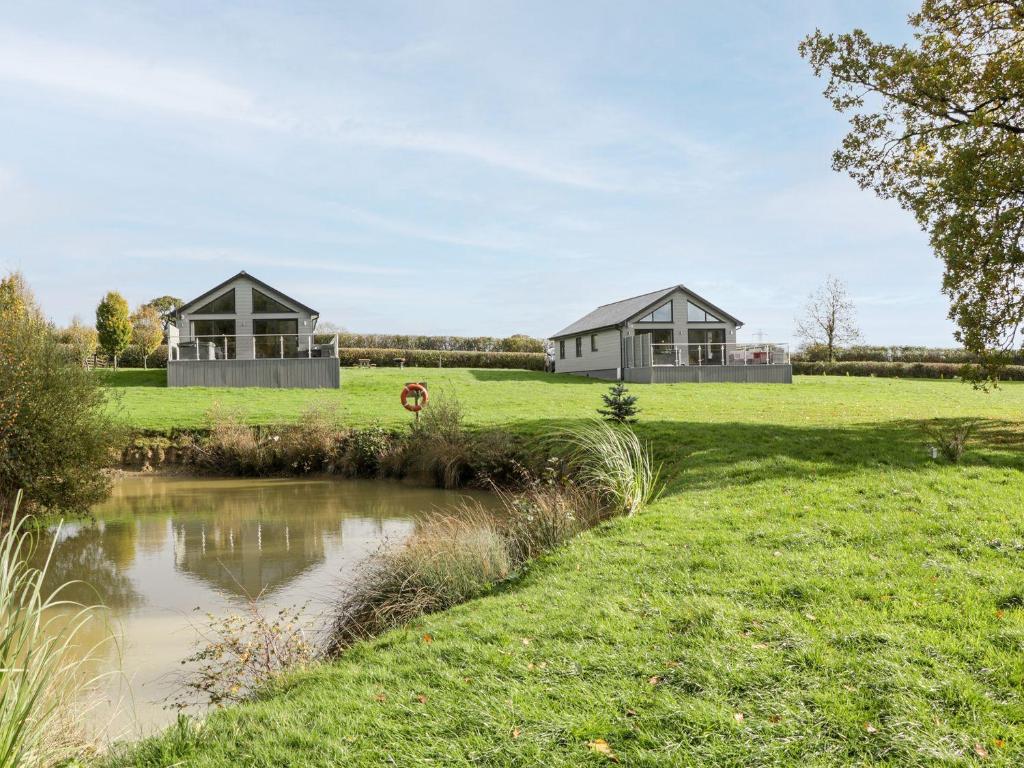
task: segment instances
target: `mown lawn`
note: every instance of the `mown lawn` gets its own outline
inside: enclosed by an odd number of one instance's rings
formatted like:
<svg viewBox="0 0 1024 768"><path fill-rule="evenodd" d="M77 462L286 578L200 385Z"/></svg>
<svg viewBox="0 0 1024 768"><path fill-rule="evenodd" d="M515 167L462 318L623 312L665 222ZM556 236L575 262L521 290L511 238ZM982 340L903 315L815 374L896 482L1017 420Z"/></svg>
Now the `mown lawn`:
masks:
<svg viewBox="0 0 1024 768"><path fill-rule="evenodd" d="M176 729L135 749L123 764L229 766L397 765L550 766L609 765L611 757L593 749L604 741L622 765L847 765L1022 764L1024 755L1024 460L1020 448L1024 386L1007 385L987 395L956 382L802 377L788 386L712 385L637 386L643 418L639 427L665 465L666 495L643 514L604 525L534 565L519 581L487 597L357 647L336 663L295 676L260 701L214 714L200 730ZM605 384L510 371L375 371L343 372L339 419L355 424L402 422L396 391L403 380L422 379L459 395L473 424L504 424L533 435L590 414ZM124 422L153 428L202 423L203 410L216 400L242 408L251 421L296 418L315 397L307 393L167 390L125 387L118 408ZM961 466L931 460L919 425L924 419L962 416L986 419Z"/></svg>

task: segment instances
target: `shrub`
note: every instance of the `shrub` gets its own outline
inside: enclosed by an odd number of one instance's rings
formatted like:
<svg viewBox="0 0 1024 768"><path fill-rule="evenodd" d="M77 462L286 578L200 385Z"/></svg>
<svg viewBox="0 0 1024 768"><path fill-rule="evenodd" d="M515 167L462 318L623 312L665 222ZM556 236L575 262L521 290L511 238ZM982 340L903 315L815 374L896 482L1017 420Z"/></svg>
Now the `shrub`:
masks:
<svg viewBox="0 0 1024 768"><path fill-rule="evenodd" d="M534 485L520 493L498 492L502 502L502 525L514 563L522 564L555 548L574 536L596 524L603 517L605 510L599 498L575 485L550 482Z"/></svg>
<svg viewBox="0 0 1024 768"><path fill-rule="evenodd" d="M960 462L968 442L978 425L977 420L972 419L948 421L937 419L923 425L923 429L926 435L934 441L935 447L946 459L955 464Z"/></svg>
<svg viewBox="0 0 1024 768"><path fill-rule="evenodd" d="M921 363L976 364L982 362L977 356L962 348L934 348L915 346L879 346L855 345L836 349L834 353L835 360L839 362L888 362ZM823 347L810 345L793 354L793 362L824 362L827 358L827 350ZM1007 354L1005 362L1012 365L1024 365L1024 353L1018 352Z"/></svg>
<svg viewBox="0 0 1024 768"><path fill-rule="evenodd" d="M660 495L659 470L654 467L650 454L632 429L624 426L613 426L598 420L562 431L556 438L569 448L569 462L577 482L601 497L615 514L633 515Z"/></svg>
<svg viewBox="0 0 1024 768"><path fill-rule="evenodd" d="M107 414L104 391L94 376L69 356L56 339L49 326L34 312L0 311L0 506L9 508L18 489L24 489L28 508L43 507L56 512L79 513L106 497L108 490L108 481L102 470L108 465L111 452L121 440Z"/></svg>
<svg viewBox="0 0 1024 768"><path fill-rule="evenodd" d="M53 549L39 569L28 565L35 540L23 529L24 519L17 514L20 497L15 499L12 513L0 538L0 605L3 619L0 623L0 765L5 768L26 765L58 765L75 758L83 745L77 741L76 718L67 716L71 706L70 699L83 688L82 671L93 660L95 648L82 647L81 639L87 624L96 619L92 611L63 599L66 584L53 590L45 583ZM54 546L60 536L53 536Z"/></svg>
<svg viewBox="0 0 1024 768"><path fill-rule="evenodd" d="M285 671L298 669L315 662L319 655L315 645L308 640L302 628L304 610L300 607L283 608L269 616L264 613L257 598L250 598L246 612L220 617L209 615L207 625L201 635L204 640L202 647L181 663L193 665L193 669L184 677L181 691L174 702L180 710L197 703L220 705L245 700Z"/></svg>
<svg viewBox="0 0 1024 768"><path fill-rule="evenodd" d="M470 477L473 454L473 440L463 427L463 409L458 399L451 395L435 395L427 406L420 414L420 419L412 424L407 453L409 465L413 471L424 474L432 478L437 486L450 489L460 487Z"/></svg>
<svg viewBox="0 0 1024 768"><path fill-rule="evenodd" d="M397 365L396 358L404 358L406 365L418 367L438 367L451 368L495 368L543 371L545 359L544 353L520 352L436 351L396 348L360 348L344 347L339 350L340 363L343 367L356 365L360 359L368 359L373 364L381 367Z"/></svg>
<svg viewBox="0 0 1024 768"><path fill-rule="evenodd" d="M208 435L191 438L187 447L195 465L214 472L245 476L262 476L280 473L297 474L334 471L341 464L339 457L344 435L331 413L314 408L307 410L297 424L278 427L259 427L243 423L237 414L214 408L208 414L210 426Z"/></svg>
<svg viewBox="0 0 1024 768"><path fill-rule="evenodd" d="M149 355L148 360L145 360L141 349L136 344L130 344L120 356L118 362L121 367L130 368L167 368L168 350L167 345L161 345L156 348L153 353Z"/></svg>
<svg viewBox="0 0 1024 768"><path fill-rule="evenodd" d="M362 477L376 477L383 473L382 462L395 452L397 441L396 434L382 427L377 426L352 431L344 440L344 465L348 473Z"/></svg>

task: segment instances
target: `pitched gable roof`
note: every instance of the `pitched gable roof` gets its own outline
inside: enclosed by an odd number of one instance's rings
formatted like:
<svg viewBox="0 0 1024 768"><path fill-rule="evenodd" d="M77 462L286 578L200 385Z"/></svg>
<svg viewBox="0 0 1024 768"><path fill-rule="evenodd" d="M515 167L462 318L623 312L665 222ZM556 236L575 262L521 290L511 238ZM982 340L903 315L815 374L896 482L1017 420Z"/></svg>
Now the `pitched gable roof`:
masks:
<svg viewBox="0 0 1024 768"><path fill-rule="evenodd" d="M308 312L312 315L319 316L317 311L283 293L279 290L262 281L243 270L236 274L199 296L185 303L167 315L170 317L178 317L184 311L196 305L213 298L231 283L240 278L244 278L262 289L282 298L302 311Z"/></svg>
<svg viewBox="0 0 1024 768"><path fill-rule="evenodd" d="M680 284L656 291L629 298L601 306L554 334L551 338L555 339L610 327L618 327L633 317L648 309L654 310L657 304L676 290L680 290L713 310L720 316L733 322L738 326L742 325L741 321L687 288Z"/></svg>

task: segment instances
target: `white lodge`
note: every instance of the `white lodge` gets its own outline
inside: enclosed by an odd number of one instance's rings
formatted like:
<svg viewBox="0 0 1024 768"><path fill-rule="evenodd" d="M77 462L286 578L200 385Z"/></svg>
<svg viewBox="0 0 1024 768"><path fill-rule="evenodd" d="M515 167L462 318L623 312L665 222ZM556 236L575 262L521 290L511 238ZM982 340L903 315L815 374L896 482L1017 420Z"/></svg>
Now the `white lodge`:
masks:
<svg viewBox="0 0 1024 768"><path fill-rule="evenodd" d="M790 383L792 374L787 345L771 343L737 344L736 332L744 323L681 284L668 288L601 306L552 336L555 346L555 368L557 372L636 382L732 381Z"/></svg>
<svg viewBox="0 0 1024 768"><path fill-rule="evenodd" d="M314 334L319 314L313 309L242 271L167 315L168 357L168 385L176 386L338 387L341 382L336 337L325 339Z"/></svg>

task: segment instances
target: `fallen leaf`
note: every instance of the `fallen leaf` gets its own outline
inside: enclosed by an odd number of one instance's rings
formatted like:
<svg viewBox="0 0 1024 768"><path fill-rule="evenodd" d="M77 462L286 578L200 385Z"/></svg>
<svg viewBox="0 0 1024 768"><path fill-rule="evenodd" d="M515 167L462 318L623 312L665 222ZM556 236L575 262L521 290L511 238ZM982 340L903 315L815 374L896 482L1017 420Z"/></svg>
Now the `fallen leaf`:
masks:
<svg viewBox="0 0 1024 768"><path fill-rule="evenodd" d="M431 644L433 642L433 638L431 634L427 633L425 634L424 634L422 638L423 642L427 644Z"/></svg>
<svg viewBox="0 0 1024 768"><path fill-rule="evenodd" d="M1005 615L1005 611L1001 609L997 610L995 614L997 618L1002 619Z"/></svg>
<svg viewBox="0 0 1024 768"><path fill-rule="evenodd" d="M514 729L513 727L511 734L513 739L518 739L521 734L521 729L517 727L515 727Z"/></svg>
<svg viewBox="0 0 1024 768"><path fill-rule="evenodd" d="M741 712L735 712L734 715L734 719L738 722L743 722L745 718L744 714Z"/></svg>
<svg viewBox="0 0 1024 768"><path fill-rule="evenodd" d="M427 701L427 696L423 694L418 694L416 697L417 701L421 704L425 704Z"/></svg>
<svg viewBox="0 0 1024 768"><path fill-rule="evenodd" d="M762 643L755 643L752 647L756 649L766 649L770 647L766 644Z"/></svg>
<svg viewBox="0 0 1024 768"><path fill-rule="evenodd" d="M637 715L636 711L628 707L625 711L625 715L628 717L634 717Z"/></svg>
<svg viewBox="0 0 1024 768"><path fill-rule="evenodd" d="M866 732L872 734L877 733L877 729L869 722L864 722L864 728Z"/></svg>
<svg viewBox="0 0 1024 768"><path fill-rule="evenodd" d="M374 700L378 702L383 702L387 700L387 698L386 694L380 693L379 693L374 696Z"/></svg>
<svg viewBox="0 0 1024 768"><path fill-rule="evenodd" d="M606 740L600 738L588 742L588 746L591 751L603 755L613 762L618 762L618 758Z"/></svg>
<svg viewBox="0 0 1024 768"><path fill-rule="evenodd" d="M782 718L780 715L774 714L769 716L769 722L773 723L777 723L781 722Z"/></svg>
<svg viewBox="0 0 1024 768"><path fill-rule="evenodd" d="M1005 740L1001 738L995 739L994 744L995 748L1003 748L1005 745Z"/></svg>
<svg viewBox="0 0 1024 768"><path fill-rule="evenodd" d="M808 612L804 614L805 618L810 621L816 621L816 616L812 613Z"/></svg>
<svg viewBox="0 0 1024 768"><path fill-rule="evenodd" d="M529 638L522 638L522 644L525 645L529 645L531 641L530 640Z"/></svg>
<svg viewBox="0 0 1024 768"><path fill-rule="evenodd" d="M661 682L661 678L658 676L652 676L648 679L648 683L653 686L657 685Z"/></svg>
<svg viewBox="0 0 1024 768"><path fill-rule="evenodd" d="M979 757L983 758L987 758L989 753L983 745L977 742L974 746L974 751Z"/></svg>
<svg viewBox="0 0 1024 768"><path fill-rule="evenodd" d="M533 670L537 667L536 666L535 664L531 662L532 663L528 663L527 668L529 670Z"/></svg>

